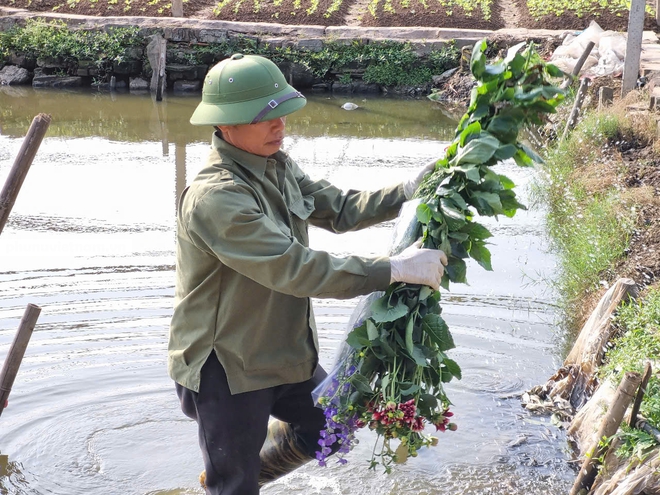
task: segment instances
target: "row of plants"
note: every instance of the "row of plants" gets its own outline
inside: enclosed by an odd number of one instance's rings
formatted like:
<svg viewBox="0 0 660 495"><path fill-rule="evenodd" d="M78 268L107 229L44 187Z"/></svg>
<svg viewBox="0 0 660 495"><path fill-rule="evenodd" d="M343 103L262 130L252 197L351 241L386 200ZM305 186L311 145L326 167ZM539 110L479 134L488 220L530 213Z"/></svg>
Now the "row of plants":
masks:
<svg viewBox="0 0 660 495"><path fill-rule="evenodd" d="M429 84L433 76L458 65L459 52L456 46L451 43L421 58L410 43L391 41L367 44L356 42L347 44L334 41L327 42L319 52L289 47L274 47L248 37L234 37L222 42L205 45L173 45L168 51L168 63L202 64L211 65L237 52L267 56L279 65L298 64L321 80L331 78L349 69L360 69L362 81L388 86ZM99 66L123 61L129 48L146 46L148 40L140 34L137 27L102 30L78 30L68 28L64 23L29 20L24 27L16 27L0 32L0 60L13 53L35 59L44 58L58 58L73 65L79 60L91 60ZM149 63L145 58L145 67Z"/></svg>
<svg viewBox="0 0 660 495"><path fill-rule="evenodd" d="M492 11L493 0L479 0L475 1L463 0L400 0L397 4L400 8L408 11L412 9L438 11L443 12L448 16L452 16L455 9L460 8L468 17L480 10L482 17L486 20L490 20ZM258 13L265 9L279 9L271 15L276 19L287 15L300 17L309 16L319 13L320 0L309 0L304 3L300 0L293 0L292 5L283 5L283 0L250 0L251 9L253 13ZM220 0L213 9L214 15L220 17L229 13L238 14L246 0ZM378 17L378 7L381 2L383 10L388 13L396 13L395 3L391 0L370 0L367 7L367 12L374 18ZM329 18L339 10L344 0L333 0L330 4L322 13L324 18Z"/></svg>
<svg viewBox="0 0 660 495"><path fill-rule="evenodd" d="M148 11L147 7L157 6L157 10L158 14L170 14L172 5L170 0L147 0L146 4L138 2L134 0L107 0L99 2L99 0L65 0L54 4L51 8L52 12L56 12L64 10L69 11L75 11L76 7L83 6L91 10L91 15L144 15ZM17 6L16 0L10 0L6 3L10 6ZM28 0L26 8L30 8L32 0ZM182 0L184 4L189 0Z"/></svg>
<svg viewBox="0 0 660 495"><path fill-rule="evenodd" d="M532 17L537 20L549 15L560 16L566 13L573 14L580 18L592 15L597 16L603 12L608 12L618 16L627 16L631 5L629 0L526 0L527 7ZM649 14L654 15L654 9L647 4L646 9Z"/></svg>

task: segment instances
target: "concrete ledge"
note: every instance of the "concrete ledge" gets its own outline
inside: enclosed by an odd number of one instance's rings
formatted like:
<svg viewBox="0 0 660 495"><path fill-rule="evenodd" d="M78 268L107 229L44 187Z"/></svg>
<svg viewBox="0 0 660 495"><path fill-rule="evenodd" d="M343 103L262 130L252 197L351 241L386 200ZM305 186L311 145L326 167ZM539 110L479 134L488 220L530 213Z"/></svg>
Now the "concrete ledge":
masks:
<svg viewBox="0 0 660 495"><path fill-rule="evenodd" d="M0 28L34 18L63 21L69 25L84 28L104 28L137 26L143 30L161 31L169 41L203 42L220 42L232 36L240 35L253 36L261 38L294 38L310 40L313 49L318 49L318 42L325 40L342 40L355 39L381 41L386 40L409 41L416 43L457 40L458 46L463 46L491 36L495 34L509 36L531 38L551 38L563 35L574 30L555 31L551 30L505 29L494 31L487 30L415 27L362 27L342 26L290 25L271 23L254 23L217 20L203 20L191 18L153 17L135 17L119 16L101 17L45 12L34 12L23 9L0 7Z"/></svg>

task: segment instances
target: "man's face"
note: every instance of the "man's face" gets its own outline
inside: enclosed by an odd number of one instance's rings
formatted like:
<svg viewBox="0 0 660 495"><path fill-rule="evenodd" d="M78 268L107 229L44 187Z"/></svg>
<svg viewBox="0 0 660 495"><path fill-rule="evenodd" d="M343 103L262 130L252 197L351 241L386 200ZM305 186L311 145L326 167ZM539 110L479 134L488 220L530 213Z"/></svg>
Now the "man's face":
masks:
<svg viewBox="0 0 660 495"><path fill-rule="evenodd" d="M224 140L229 143L238 148L253 154L266 157L272 155L280 149L285 135L285 127L286 117L278 118L253 124L248 124L224 126L219 126Z"/></svg>

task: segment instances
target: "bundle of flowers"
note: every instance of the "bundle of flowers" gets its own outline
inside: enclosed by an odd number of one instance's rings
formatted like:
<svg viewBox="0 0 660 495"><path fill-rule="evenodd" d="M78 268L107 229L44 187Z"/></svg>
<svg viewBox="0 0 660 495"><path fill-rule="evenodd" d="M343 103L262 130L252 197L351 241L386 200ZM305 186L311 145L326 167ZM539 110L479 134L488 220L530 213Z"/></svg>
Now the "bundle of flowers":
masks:
<svg viewBox="0 0 660 495"><path fill-rule="evenodd" d="M333 446L339 445L337 459L341 464L355 442L355 430L368 427L378 435L369 467L381 464L388 473L394 464L416 456L419 448L437 444L438 439L427 432L427 426L434 426L436 431L456 430L443 384L461 376L461 368L446 353L455 346L450 331L441 315L440 292L424 286L395 282L382 294L373 294L364 300L362 313L351 327L335 367L315 392L319 406L325 411L326 429L322 431L317 459L324 466ZM409 246L421 235L424 247L443 250L449 258L441 286L447 290L450 282L466 283L466 259L470 257L487 270L492 270L487 240L492 235L484 226L474 221L475 215L511 217L524 206L517 201L512 181L490 168L503 161L511 159L524 168L541 161L540 157L518 139L519 131L529 124L542 124L544 114L554 113L564 94L551 81L564 74L553 65L544 63L533 47L522 43L511 48L504 59L488 65L484 54L488 45L483 41L476 44L472 52L471 70L477 82L467 111L458 124L455 138L417 191L416 217L405 242Z"/></svg>

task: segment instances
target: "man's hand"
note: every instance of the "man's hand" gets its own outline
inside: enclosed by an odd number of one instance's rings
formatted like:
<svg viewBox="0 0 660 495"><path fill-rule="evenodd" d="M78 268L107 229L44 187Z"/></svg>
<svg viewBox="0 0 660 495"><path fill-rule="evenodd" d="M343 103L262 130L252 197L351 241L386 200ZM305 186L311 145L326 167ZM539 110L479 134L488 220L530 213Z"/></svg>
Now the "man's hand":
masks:
<svg viewBox="0 0 660 495"><path fill-rule="evenodd" d="M402 282L414 284L428 285L435 290L439 289L442 277L444 273L444 267L448 262L446 254L440 250L421 248L422 243L421 239L411 245L399 254L390 258L391 268L391 278L390 283L397 282Z"/></svg>
<svg viewBox="0 0 660 495"><path fill-rule="evenodd" d="M438 160L438 159L428 163L413 173L413 174L408 180L403 183L404 189L404 193L407 200L411 199L425 176L433 171Z"/></svg>

